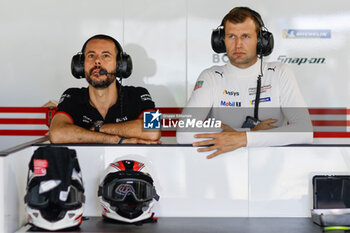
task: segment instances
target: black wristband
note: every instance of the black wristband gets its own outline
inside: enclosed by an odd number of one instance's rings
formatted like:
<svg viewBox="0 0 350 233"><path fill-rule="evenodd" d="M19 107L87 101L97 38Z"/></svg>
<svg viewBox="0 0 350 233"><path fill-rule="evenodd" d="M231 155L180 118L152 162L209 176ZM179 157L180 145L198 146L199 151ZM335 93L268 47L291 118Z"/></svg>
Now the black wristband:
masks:
<svg viewBox="0 0 350 233"><path fill-rule="evenodd" d="M122 144L122 142L126 139L123 137L121 137L118 143L118 144Z"/></svg>
<svg viewBox="0 0 350 233"><path fill-rule="evenodd" d="M101 128L104 122L102 121L97 121L95 122L94 123L94 131L96 132L100 132L100 128Z"/></svg>

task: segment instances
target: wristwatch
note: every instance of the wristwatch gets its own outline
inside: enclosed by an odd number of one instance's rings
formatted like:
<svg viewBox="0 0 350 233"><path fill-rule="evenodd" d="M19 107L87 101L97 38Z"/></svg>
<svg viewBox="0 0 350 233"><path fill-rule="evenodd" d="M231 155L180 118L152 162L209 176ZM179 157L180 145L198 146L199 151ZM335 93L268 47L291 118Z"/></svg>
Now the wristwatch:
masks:
<svg viewBox="0 0 350 233"><path fill-rule="evenodd" d="M94 131L96 132L100 132L100 128L101 128L104 122L100 120L96 121L95 121L93 125L94 127Z"/></svg>

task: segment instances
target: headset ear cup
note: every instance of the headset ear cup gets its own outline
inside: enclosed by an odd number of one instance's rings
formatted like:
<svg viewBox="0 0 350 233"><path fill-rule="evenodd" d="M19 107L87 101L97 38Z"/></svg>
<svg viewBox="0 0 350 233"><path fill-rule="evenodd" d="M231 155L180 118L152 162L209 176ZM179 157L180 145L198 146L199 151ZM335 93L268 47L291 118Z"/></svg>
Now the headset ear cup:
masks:
<svg viewBox="0 0 350 233"><path fill-rule="evenodd" d="M85 78L84 65L84 55L80 53L79 53L75 55L74 55L71 62L71 72L74 77L78 79L80 79Z"/></svg>
<svg viewBox="0 0 350 233"><path fill-rule="evenodd" d="M225 43L224 41L225 35L223 27L216 28L218 29L213 30L211 38L211 45L213 50L217 53L225 53L226 51Z"/></svg>
<svg viewBox="0 0 350 233"><path fill-rule="evenodd" d="M118 56L117 63L117 65L116 76L124 79L129 77L131 75L133 67L132 62L132 60L130 56L124 52L120 52L122 53Z"/></svg>
<svg viewBox="0 0 350 233"><path fill-rule="evenodd" d="M263 56L267 56L271 54L273 50L274 46L274 41L273 34L268 31L260 31L259 33L257 47L257 53L258 55L262 54Z"/></svg>

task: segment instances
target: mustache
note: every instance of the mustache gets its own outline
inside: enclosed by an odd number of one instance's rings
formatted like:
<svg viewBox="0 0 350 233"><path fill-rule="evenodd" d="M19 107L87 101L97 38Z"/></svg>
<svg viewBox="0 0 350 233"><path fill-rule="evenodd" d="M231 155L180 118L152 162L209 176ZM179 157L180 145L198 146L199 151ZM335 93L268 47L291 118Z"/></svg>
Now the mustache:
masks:
<svg viewBox="0 0 350 233"><path fill-rule="evenodd" d="M101 69L106 70L101 66L96 66L92 67L89 71L89 75L91 75L93 71L93 70L98 69L99 69L103 70Z"/></svg>

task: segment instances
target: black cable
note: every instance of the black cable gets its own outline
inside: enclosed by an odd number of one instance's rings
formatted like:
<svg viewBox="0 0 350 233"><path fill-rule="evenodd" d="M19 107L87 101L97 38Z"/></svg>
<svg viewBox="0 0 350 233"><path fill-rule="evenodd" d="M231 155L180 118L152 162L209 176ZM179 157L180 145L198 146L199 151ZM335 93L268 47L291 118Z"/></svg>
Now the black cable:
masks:
<svg viewBox="0 0 350 233"><path fill-rule="evenodd" d="M260 66L260 74L258 75L257 82L256 94L255 98L254 113L254 118L258 120L258 112L260 99L261 87L261 79L263 76L263 72L262 68L263 58L262 53L261 51L260 57L261 61Z"/></svg>
<svg viewBox="0 0 350 233"><path fill-rule="evenodd" d="M117 98L120 98L120 110L121 118L123 118L123 97L124 97L122 89L122 78L120 78L120 86L118 90L118 95L119 97Z"/></svg>

